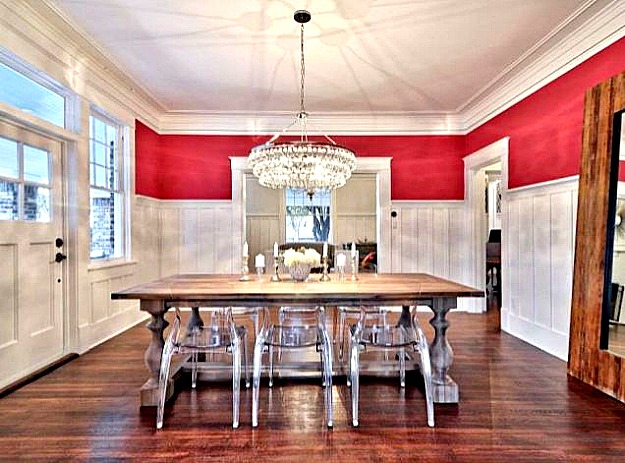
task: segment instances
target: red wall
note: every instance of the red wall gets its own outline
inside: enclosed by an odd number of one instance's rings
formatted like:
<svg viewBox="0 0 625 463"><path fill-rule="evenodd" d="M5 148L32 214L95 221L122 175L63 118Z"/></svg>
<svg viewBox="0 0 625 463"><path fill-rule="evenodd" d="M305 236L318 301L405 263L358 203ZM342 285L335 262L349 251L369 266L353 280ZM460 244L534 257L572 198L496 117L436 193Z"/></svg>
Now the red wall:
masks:
<svg viewBox="0 0 625 463"><path fill-rule="evenodd" d="M583 120L583 103L586 90L625 69L625 38L612 45L473 131L466 138L466 155L471 153L505 136L510 136L509 175L509 187L513 188L579 174Z"/></svg>
<svg viewBox="0 0 625 463"><path fill-rule="evenodd" d="M450 200L463 198L463 157L505 136L510 136L509 185L512 188L574 175L579 172L584 94L588 88L625 69L625 37L476 129L466 136L335 136L336 141L355 151L358 156L392 156L392 200ZM231 177L229 156L246 156L252 146L268 141L269 136L158 135L137 121L136 142L136 193L163 199L231 199Z"/></svg>
<svg viewBox="0 0 625 463"><path fill-rule="evenodd" d="M136 121L135 128L135 170L136 176L135 189L137 194L158 198L160 198L159 189L159 170L160 142L162 137L139 121Z"/></svg>
<svg viewBox="0 0 625 463"><path fill-rule="evenodd" d="M137 155L137 193L164 199L231 199L231 183L230 156L246 156L251 148L268 140L270 136L157 135L137 120L137 139L147 137L146 142L137 142L137 150L152 150L151 154L143 153ZM463 159L464 136L335 136L335 141L355 151L358 156L392 156L392 199L463 199ZM156 177L150 163L159 155L158 173ZM154 178L158 179L157 193L153 188ZM159 138L156 147L153 141L154 135ZM142 179L147 176L152 177L147 182ZM148 161L145 167L140 159Z"/></svg>

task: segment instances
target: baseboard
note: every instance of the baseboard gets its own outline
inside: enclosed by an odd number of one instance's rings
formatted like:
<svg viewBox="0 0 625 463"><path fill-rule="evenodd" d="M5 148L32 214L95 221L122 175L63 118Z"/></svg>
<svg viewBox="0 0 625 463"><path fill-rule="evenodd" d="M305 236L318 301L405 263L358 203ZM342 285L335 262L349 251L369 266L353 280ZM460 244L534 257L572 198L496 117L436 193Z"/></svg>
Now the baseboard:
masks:
<svg viewBox="0 0 625 463"><path fill-rule="evenodd" d="M65 355L53 362L12 383L0 389L0 399L35 381L40 378L48 374L75 359L79 357L79 354L75 353L70 353Z"/></svg>
<svg viewBox="0 0 625 463"><path fill-rule="evenodd" d="M502 310L502 330L513 336L514 336L543 351L564 361L568 360L568 347L569 339L568 335L554 331L548 328L519 317L513 314L508 310Z"/></svg>

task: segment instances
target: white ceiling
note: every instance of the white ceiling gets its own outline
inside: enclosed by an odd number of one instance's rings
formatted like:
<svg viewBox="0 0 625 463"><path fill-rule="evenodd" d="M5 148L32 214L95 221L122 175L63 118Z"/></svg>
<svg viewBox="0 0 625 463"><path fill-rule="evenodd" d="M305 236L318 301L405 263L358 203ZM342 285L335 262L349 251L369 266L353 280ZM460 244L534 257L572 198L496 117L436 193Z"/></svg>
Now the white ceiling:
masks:
<svg viewBox="0 0 625 463"><path fill-rule="evenodd" d="M293 112L299 108L299 25L293 21L293 11L306 7L313 15L305 30L307 109L312 112L456 111L520 57L582 7L592 2L579 0L250 0L52 0L54 4L94 41L119 66L168 110L257 112L270 111Z"/></svg>

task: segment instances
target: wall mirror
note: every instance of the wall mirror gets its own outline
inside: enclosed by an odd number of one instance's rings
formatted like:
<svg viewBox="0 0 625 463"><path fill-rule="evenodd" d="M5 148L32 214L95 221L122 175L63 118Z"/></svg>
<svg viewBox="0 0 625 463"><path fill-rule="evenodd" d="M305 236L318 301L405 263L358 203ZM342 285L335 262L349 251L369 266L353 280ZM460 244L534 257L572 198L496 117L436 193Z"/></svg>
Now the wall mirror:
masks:
<svg viewBox="0 0 625 463"><path fill-rule="evenodd" d="M614 114L609 196L608 222L606 242L606 272L602 313L600 347L618 356L625 357L625 308L623 302L625 283L625 124L625 109Z"/></svg>
<svg viewBox="0 0 625 463"><path fill-rule="evenodd" d="M625 259L624 237L617 223L617 210L625 216L625 208L618 204L619 177L619 156L625 157L622 140L623 128L623 113L625 109L625 71L600 83L586 91L584 102L582 143L576 228L575 259L569 338L568 374L618 399L625 402L625 355L616 355L619 341L612 328L621 326L609 321L614 317L622 321L625 302L621 306L621 314L612 313L612 300L616 304L620 285L625 284L625 271L620 266ZM612 292L613 282L617 285ZM625 180L624 172L620 177Z"/></svg>

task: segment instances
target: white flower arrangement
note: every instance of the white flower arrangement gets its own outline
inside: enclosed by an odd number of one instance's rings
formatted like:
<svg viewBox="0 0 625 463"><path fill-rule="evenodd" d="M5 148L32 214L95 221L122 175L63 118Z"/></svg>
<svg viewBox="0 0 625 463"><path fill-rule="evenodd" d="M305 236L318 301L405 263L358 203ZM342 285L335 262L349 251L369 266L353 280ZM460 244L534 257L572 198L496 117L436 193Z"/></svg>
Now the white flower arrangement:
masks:
<svg viewBox="0 0 625 463"><path fill-rule="evenodd" d="M320 254L316 250L309 248L303 248L303 247L298 250L293 249L289 249L285 250L284 255L284 265L287 267L292 267L298 264L307 264L311 267L316 267L320 266L321 258Z"/></svg>

